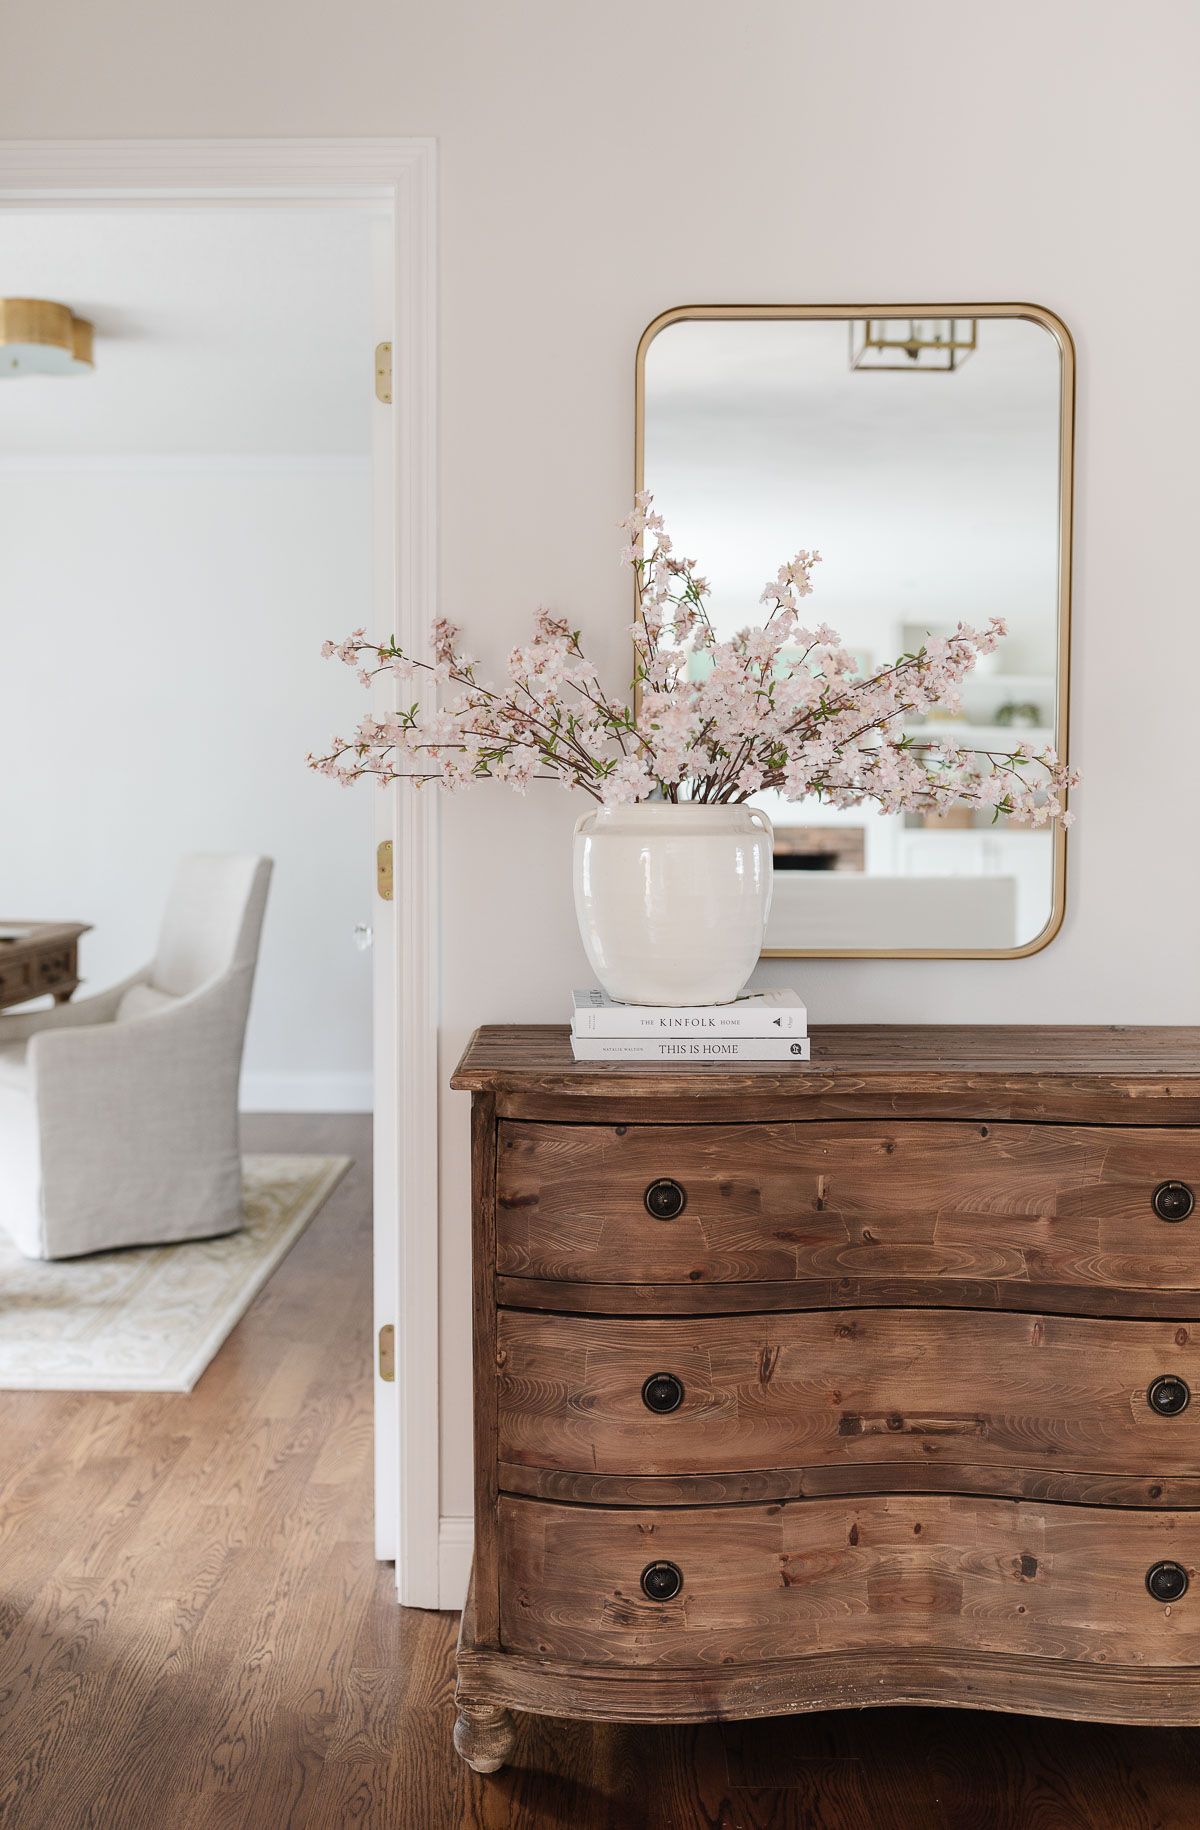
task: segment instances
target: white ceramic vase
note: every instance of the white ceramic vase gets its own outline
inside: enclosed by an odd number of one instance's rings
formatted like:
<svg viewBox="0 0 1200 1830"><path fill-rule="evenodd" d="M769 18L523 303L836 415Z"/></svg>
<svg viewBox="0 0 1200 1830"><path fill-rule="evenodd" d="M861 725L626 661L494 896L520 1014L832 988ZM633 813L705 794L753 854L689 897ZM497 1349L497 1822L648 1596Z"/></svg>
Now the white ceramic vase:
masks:
<svg viewBox="0 0 1200 1830"><path fill-rule="evenodd" d="M681 1006L730 1002L741 992L759 957L772 898L773 832L767 816L756 808L656 801L597 810L584 815L575 826L573 869L576 912L585 949L600 985L614 1000L634 1004Z"/></svg>

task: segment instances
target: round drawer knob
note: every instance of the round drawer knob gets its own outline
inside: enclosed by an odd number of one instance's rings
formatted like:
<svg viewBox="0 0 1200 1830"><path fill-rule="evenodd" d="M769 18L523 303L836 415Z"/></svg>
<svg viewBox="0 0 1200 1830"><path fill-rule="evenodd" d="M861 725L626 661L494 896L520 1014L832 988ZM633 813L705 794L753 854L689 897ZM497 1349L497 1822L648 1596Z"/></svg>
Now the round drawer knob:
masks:
<svg viewBox="0 0 1200 1830"><path fill-rule="evenodd" d="M642 1573L641 1586L647 1597L654 1601L668 1601L676 1597L681 1591L683 1582L682 1572L674 1563L667 1561L657 1561L647 1566ZM1178 1566L1161 1565L1155 1567L1162 1568Z"/></svg>
<svg viewBox="0 0 1200 1830"><path fill-rule="evenodd" d="M1154 1381L1148 1391L1148 1401L1152 1409L1163 1416L1176 1416L1186 1409L1190 1401L1190 1389L1186 1382L1172 1375L1164 1375Z"/></svg>
<svg viewBox="0 0 1200 1830"><path fill-rule="evenodd" d="M1164 1603L1174 1602L1182 1597L1188 1589L1189 1581L1186 1570L1177 1562L1166 1560L1154 1564L1147 1573L1146 1580L1147 1589L1153 1598Z"/></svg>
<svg viewBox="0 0 1200 1830"><path fill-rule="evenodd" d="M645 1192L644 1203L651 1216L660 1220L672 1220L682 1212L686 1204L686 1193L680 1184L669 1178L660 1178L651 1183Z"/></svg>
<svg viewBox="0 0 1200 1830"><path fill-rule="evenodd" d="M684 1396L684 1387L677 1377L669 1373L658 1373L647 1378L642 1387L642 1401L648 1409L657 1414L668 1414L678 1408Z"/></svg>
<svg viewBox="0 0 1200 1830"><path fill-rule="evenodd" d="M1169 1222L1179 1222L1189 1217L1193 1211L1195 1203L1192 1189L1184 1181L1168 1180L1159 1185L1154 1192L1153 1199L1154 1212L1162 1219Z"/></svg>

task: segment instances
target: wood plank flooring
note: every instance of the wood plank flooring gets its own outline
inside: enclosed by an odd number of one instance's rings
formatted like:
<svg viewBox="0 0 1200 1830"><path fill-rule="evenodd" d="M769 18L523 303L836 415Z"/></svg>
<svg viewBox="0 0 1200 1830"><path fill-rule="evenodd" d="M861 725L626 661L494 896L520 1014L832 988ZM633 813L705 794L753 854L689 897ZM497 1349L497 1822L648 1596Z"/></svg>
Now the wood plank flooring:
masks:
<svg viewBox="0 0 1200 1830"><path fill-rule="evenodd" d="M751 1830L1195 1830L1200 1824L1200 1731L1128 1730L945 1711L881 1711L658 1731L520 1718L515 1766L487 1781L470 1774L451 1752L454 1617L396 1608L391 1567L376 1566L372 1552L368 1134L363 1120L300 1118L249 1120L247 1148L346 1151L357 1166L261 1294L192 1395L0 1394L0 1825L5 1830Z"/></svg>

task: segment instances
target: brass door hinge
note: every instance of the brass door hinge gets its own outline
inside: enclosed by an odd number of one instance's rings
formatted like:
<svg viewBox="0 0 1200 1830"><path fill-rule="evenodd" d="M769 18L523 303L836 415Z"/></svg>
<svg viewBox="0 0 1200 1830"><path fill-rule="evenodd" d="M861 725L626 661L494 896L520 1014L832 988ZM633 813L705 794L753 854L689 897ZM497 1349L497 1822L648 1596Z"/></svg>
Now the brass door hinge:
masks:
<svg viewBox="0 0 1200 1830"><path fill-rule="evenodd" d="M380 1378L387 1382L395 1382L395 1329L393 1324L386 1324L379 1330L378 1345L378 1362Z"/></svg>
<svg viewBox="0 0 1200 1830"><path fill-rule="evenodd" d="M385 404L391 404L393 397L393 364L392 360L393 346L389 340L378 343L375 349L375 391L377 399Z"/></svg>
<svg viewBox="0 0 1200 1830"><path fill-rule="evenodd" d="M393 841L385 840L377 846L377 891L380 898L389 901L393 899Z"/></svg>

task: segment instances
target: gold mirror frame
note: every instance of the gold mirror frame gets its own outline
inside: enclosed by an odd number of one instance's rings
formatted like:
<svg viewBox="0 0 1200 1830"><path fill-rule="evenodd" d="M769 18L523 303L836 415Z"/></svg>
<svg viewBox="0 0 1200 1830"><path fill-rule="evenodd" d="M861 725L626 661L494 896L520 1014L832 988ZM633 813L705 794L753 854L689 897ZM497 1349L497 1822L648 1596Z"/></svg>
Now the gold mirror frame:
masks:
<svg viewBox="0 0 1200 1830"><path fill-rule="evenodd" d="M1069 683L1075 393L1075 351L1072 336L1062 319L1049 309L1028 303L857 304L845 305L694 305L671 308L653 319L640 338L636 358L635 428L635 492L645 487L645 363L650 344L670 325L687 320L830 320L928 318L1021 318L1041 326L1056 340L1061 364L1059 443L1059 520L1056 743L1061 758L1069 757ZM764 948L762 958L1017 959L1037 953L1052 942L1062 928L1066 903L1067 832L1058 824L1054 830L1052 905L1046 925L1036 937L1020 946L1003 949L843 949Z"/></svg>

